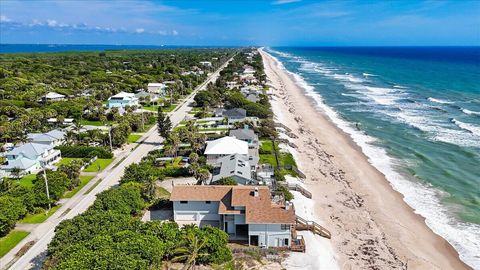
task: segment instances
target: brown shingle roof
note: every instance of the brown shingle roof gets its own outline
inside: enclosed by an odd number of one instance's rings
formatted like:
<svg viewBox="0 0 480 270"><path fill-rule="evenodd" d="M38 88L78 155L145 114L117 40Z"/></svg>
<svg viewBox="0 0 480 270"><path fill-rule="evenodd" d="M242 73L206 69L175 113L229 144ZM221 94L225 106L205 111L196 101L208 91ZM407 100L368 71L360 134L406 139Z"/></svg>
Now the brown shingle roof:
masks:
<svg viewBox="0 0 480 270"><path fill-rule="evenodd" d="M217 186L213 185L207 186L196 186L178 185L173 187L170 199L172 201L219 201L219 214L240 214L240 210L234 210L235 206L245 207L245 216L247 224L293 224L295 220L294 208L286 209L282 206L272 205L269 188L264 186ZM259 194L256 198L254 194L256 188Z"/></svg>

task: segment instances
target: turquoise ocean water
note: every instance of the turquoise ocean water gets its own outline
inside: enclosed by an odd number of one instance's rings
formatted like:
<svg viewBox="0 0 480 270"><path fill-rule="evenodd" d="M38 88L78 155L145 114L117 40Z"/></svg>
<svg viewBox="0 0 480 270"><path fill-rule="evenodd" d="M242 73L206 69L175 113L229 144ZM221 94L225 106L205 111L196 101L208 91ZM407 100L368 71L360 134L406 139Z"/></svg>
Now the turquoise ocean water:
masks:
<svg viewBox="0 0 480 270"><path fill-rule="evenodd" d="M423 47L289 48L266 48L280 62L283 67L293 74L297 81L317 103L319 109L323 111L360 146L372 164L385 174L393 187L405 196L405 201L426 219L428 226L451 243L460 254L461 258L472 267L480 269L480 47Z"/></svg>

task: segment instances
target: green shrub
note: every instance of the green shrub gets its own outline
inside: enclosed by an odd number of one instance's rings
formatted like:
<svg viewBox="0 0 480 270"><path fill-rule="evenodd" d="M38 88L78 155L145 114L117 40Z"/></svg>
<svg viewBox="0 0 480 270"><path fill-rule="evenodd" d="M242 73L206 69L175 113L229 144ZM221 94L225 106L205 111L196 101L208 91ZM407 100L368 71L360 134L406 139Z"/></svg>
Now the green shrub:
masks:
<svg viewBox="0 0 480 270"><path fill-rule="evenodd" d="M20 199L8 196L1 196L0 199L0 236L5 236L15 225L18 219L22 218L26 213L26 207L22 203Z"/></svg>
<svg viewBox="0 0 480 270"><path fill-rule="evenodd" d="M80 158L91 158L97 156L98 158L102 158L107 159L113 158L113 154L110 152L108 148L102 147L86 146L82 146L74 145L76 146L67 145L63 145L61 146L57 146L56 149L60 150L62 154L63 157Z"/></svg>

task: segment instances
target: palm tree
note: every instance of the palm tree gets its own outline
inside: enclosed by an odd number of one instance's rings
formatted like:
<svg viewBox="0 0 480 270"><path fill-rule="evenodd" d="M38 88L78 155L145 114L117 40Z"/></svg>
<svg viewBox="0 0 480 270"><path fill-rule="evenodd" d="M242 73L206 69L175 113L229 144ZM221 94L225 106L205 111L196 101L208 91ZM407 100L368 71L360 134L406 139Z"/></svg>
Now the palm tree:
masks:
<svg viewBox="0 0 480 270"><path fill-rule="evenodd" d="M206 243L205 238L200 238L192 232L188 232L181 246L175 249L176 256L171 260L175 262L182 261L185 263L182 269L183 270L195 269L196 262L198 259L203 257L208 256L208 253L202 253L201 250Z"/></svg>
<svg viewBox="0 0 480 270"><path fill-rule="evenodd" d="M146 179L146 180L143 187L144 193L147 199L150 201L155 198L156 192L156 185L157 177L153 175Z"/></svg>
<svg viewBox="0 0 480 270"><path fill-rule="evenodd" d="M210 177L210 172L206 169L199 169L196 175L197 185L206 184L206 182Z"/></svg>

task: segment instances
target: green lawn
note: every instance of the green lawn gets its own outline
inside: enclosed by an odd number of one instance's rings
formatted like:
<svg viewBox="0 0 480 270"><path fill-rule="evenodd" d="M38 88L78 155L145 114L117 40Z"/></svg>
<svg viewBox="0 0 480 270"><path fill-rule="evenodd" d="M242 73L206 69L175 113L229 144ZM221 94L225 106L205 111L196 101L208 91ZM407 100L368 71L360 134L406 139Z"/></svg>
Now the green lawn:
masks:
<svg viewBox="0 0 480 270"><path fill-rule="evenodd" d="M137 134L130 134L128 137L128 143L133 143L139 140L142 136L143 135Z"/></svg>
<svg viewBox="0 0 480 270"><path fill-rule="evenodd" d="M227 131L230 129L226 128L199 128L199 131Z"/></svg>
<svg viewBox="0 0 480 270"><path fill-rule="evenodd" d="M82 119L81 121L80 119L80 124L83 125L98 126L102 126L102 123L101 122L97 120L98 121L94 121ZM112 122L113 121L108 121L104 124L111 124Z"/></svg>
<svg viewBox="0 0 480 270"><path fill-rule="evenodd" d="M0 257L2 257L18 244L19 242L29 235L29 232L23 231L11 231L10 233L0 239Z"/></svg>
<svg viewBox="0 0 480 270"><path fill-rule="evenodd" d="M163 112L170 112L174 110L178 105L179 104L173 104L169 106L163 106L162 109ZM143 109L150 111L157 112L159 106L155 105L151 105L149 106L143 106Z"/></svg>
<svg viewBox="0 0 480 270"><path fill-rule="evenodd" d="M18 221L18 223L25 224L36 224L44 222L46 220L52 215L59 209L61 205L59 205L52 207L52 209L46 215L45 211L40 212L42 213L34 214L28 214L22 219Z"/></svg>
<svg viewBox="0 0 480 270"><path fill-rule="evenodd" d="M19 180L19 184L22 186L29 188L33 187L33 183L32 182L35 178L36 180L36 174L31 174L24 176Z"/></svg>
<svg viewBox="0 0 480 270"><path fill-rule="evenodd" d="M63 196L63 198L70 198L72 197L86 185L90 180L94 178L94 176L80 176L80 181L79 186L78 186L72 190L71 191L67 191Z"/></svg>
<svg viewBox="0 0 480 270"><path fill-rule="evenodd" d="M84 172L96 172L101 171L107 167L113 160L114 159L98 159L90 165L86 168L85 167ZM100 167L100 170L98 170L98 167Z"/></svg>
<svg viewBox="0 0 480 270"><path fill-rule="evenodd" d="M267 152L267 151L269 152L273 152L273 142L270 140L261 140L261 145L259 150L262 152L262 151ZM276 144L278 150L278 143L277 145Z"/></svg>
<svg viewBox="0 0 480 270"><path fill-rule="evenodd" d="M58 166L68 164L72 161L75 160L82 160L82 158L72 158L64 157L55 165Z"/></svg>

